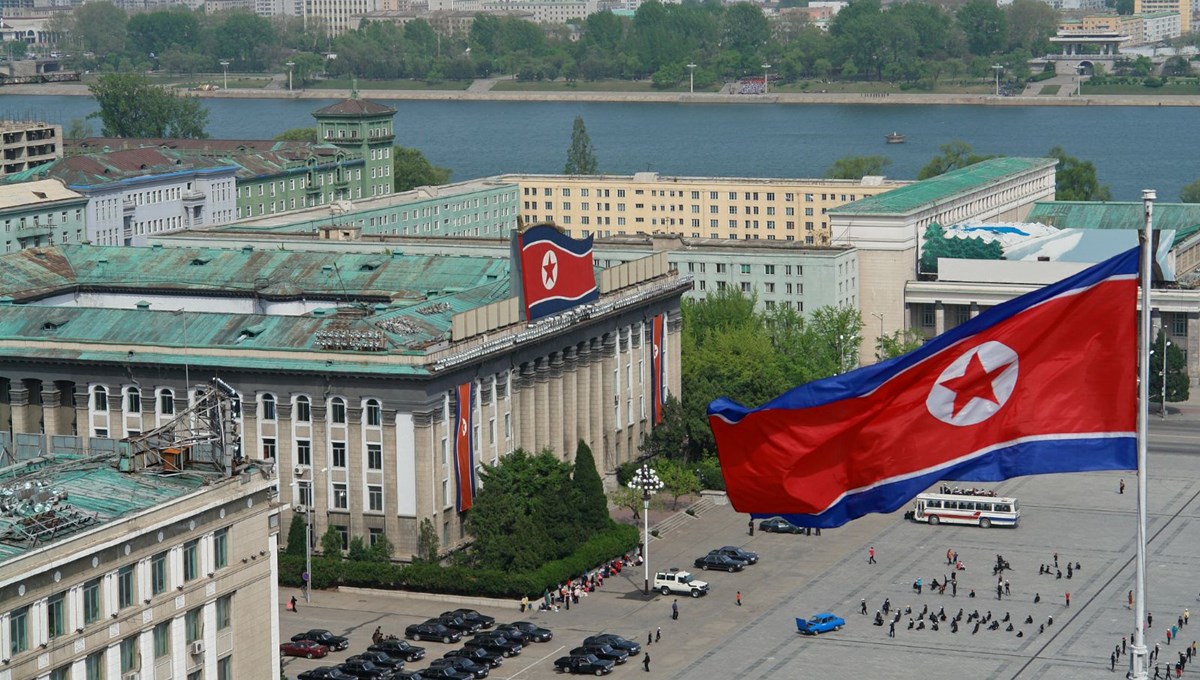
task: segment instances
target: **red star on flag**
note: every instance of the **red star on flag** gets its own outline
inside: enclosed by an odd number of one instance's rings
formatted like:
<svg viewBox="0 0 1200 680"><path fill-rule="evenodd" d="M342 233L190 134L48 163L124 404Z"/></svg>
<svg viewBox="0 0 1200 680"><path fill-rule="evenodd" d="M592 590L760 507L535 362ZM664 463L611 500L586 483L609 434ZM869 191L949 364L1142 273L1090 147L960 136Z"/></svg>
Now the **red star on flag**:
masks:
<svg viewBox="0 0 1200 680"><path fill-rule="evenodd" d="M1008 364L998 366L989 371L985 369L977 353L971 356L963 375L943 381L940 385L954 392L955 396L952 413L954 417L976 397L999 405L999 401L996 396L993 387L994 378L1007 368Z"/></svg>

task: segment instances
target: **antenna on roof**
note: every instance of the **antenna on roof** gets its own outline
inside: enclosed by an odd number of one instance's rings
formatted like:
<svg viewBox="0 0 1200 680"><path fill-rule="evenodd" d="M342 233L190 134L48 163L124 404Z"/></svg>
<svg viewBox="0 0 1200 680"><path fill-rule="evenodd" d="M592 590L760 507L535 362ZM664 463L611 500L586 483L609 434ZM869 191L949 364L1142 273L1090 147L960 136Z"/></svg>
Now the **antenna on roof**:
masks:
<svg viewBox="0 0 1200 680"><path fill-rule="evenodd" d="M356 75L355 77L352 77L352 82L351 99L358 99L357 80Z"/></svg>

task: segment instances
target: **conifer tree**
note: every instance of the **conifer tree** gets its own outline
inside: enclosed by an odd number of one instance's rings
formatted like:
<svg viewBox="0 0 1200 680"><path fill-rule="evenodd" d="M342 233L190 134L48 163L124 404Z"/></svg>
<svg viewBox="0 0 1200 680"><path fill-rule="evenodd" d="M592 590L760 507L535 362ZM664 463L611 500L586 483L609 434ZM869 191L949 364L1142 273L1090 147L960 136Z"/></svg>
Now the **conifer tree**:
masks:
<svg viewBox="0 0 1200 680"><path fill-rule="evenodd" d="M597 161L582 116L577 116L574 121L571 144L564 173L570 175L590 175L597 174Z"/></svg>
<svg viewBox="0 0 1200 680"><path fill-rule="evenodd" d="M579 525L586 531L596 531L606 529L611 522L607 505L607 497L604 491L603 484L597 471L593 455L587 444L581 439L578 444L572 478L578 493L579 513Z"/></svg>

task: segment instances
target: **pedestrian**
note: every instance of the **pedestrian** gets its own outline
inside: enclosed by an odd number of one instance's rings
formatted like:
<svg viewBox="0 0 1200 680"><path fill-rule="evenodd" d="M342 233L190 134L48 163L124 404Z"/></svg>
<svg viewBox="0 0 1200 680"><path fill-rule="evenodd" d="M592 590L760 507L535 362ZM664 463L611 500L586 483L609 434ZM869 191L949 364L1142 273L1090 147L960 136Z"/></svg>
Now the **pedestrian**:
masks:
<svg viewBox="0 0 1200 680"><path fill-rule="evenodd" d="M876 564L877 562L875 556L875 549L872 545L868 550L869 556L868 564Z"/></svg>
<svg viewBox="0 0 1200 680"><path fill-rule="evenodd" d="M1168 645L1172 644L1171 643L1172 633L1170 629L1166 629L1166 640Z"/></svg>
<svg viewBox="0 0 1200 680"><path fill-rule="evenodd" d="M1189 620L1190 615L1190 611L1189 610L1185 608L1183 616L1184 621L1184 625L1187 625Z"/></svg>
<svg viewBox="0 0 1200 680"><path fill-rule="evenodd" d="M1180 615L1177 620L1177 628L1181 628L1184 624L1183 617L1184 616Z"/></svg>
<svg viewBox="0 0 1200 680"><path fill-rule="evenodd" d="M655 641L657 642L661 640L661 627L657 627L656 629L655 636Z"/></svg>
<svg viewBox="0 0 1200 680"><path fill-rule="evenodd" d="M922 594L923 584L922 580L919 576L914 583L914 588L917 592L918 595Z"/></svg>
<svg viewBox="0 0 1200 680"><path fill-rule="evenodd" d="M293 594L290 599L288 608L292 611L298 613L297 600Z"/></svg>
<svg viewBox="0 0 1200 680"><path fill-rule="evenodd" d="M1133 607L1133 592L1131 589L1128 593L1128 605L1131 610Z"/></svg>
<svg viewBox="0 0 1200 680"><path fill-rule="evenodd" d="M1007 579L1004 582L1004 592L1005 596L1010 596L1011 592L1010 587L1010 583Z"/></svg>
<svg viewBox="0 0 1200 680"><path fill-rule="evenodd" d="M520 608L520 612L523 613L526 611L529 606L529 600L528 596L523 596L521 601Z"/></svg>
<svg viewBox="0 0 1200 680"><path fill-rule="evenodd" d="M1058 554L1056 551L1053 555L1054 565L1056 569L1059 565L1058 564Z"/></svg>
<svg viewBox="0 0 1200 680"><path fill-rule="evenodd" d="M736 594L736 603L738 607L742 606L742 598L740 590ZM866 611L865 600L863 600L863 612L865 615Z"/></svg>
<svg viewBox="0 0 1200 680"><path fill-rule="evenodd" d="M1068 607L1069 609L1070 603L1070 593L1066 591L1065 595L1065 599L1066 607Z"/></svg>
<svg viewBox="0 0 1200 680"><path fill-rule="evenodd" d="M643 664L645 672L649 673L650 663L650 656L648 651L644 653Z"/></svg>
<svg viewBox="0 0 1200 680"><path fill-rule="evenodd" d="M867 615L867 606L865 600L866 599L862 599L860 603L860 609L862 615ZM739 592L739 604L740 602L740 590Z"/></svg>
<svg viewBox="0 0 1200 680"><path fill-rule="evenodd" d="M996 588L997 598L998 600L1002 599L1003 591L1003 587L1001 584L997 584Z"/></svg>
<svg viewBox="0 0 1200 680"><path fill-rule="evenodd" d="M951 585L952 593L952 597L956 597L957 589L957 583L956 579L951 581Z"/></svg>
<svg viewBox="0 0 1200 680"><path fill-rule="evenodd" d="M1115 671L1116 655L1115 653L1110 653L1110 672Z"/></svg>
<svg viewBox="0 0 1200 680"><path fill-rule="evenodd" d="M947 554L946 552L947 561L947 565L952 565L953 563L953 553L952 549L947 548Z"/></svg>
<svg viewBox="0 0 1200 680"><path fill-rule="evenodd" d="M895 636L895 621L893 620L889 625L888 636L894 638Z"/></svg>
<svg viewBox="0 0 1200 680"><path fill-rule="evenodd" d="M1124 635L1122 638L1121 649L1121 654L1125 654L1126 653L1127 645L1127 639Z"/></svg>
<svg viewBox="0 0 1200 680"><path fill-rule="evenodd" d="M1160 668L1158 664L1155 664L1154 671L1154 680L1160 680Z"/></svg>
<svg viewBox="0 0 1200 680"><path fill-rule="evenodd" d="M677 620L679 616L678 609L677 599L672 602L672 619Z"/></svg>
<svg viewBox="0 0 1200 680"><path fill-rule="evenodd" d="M1125 483L1124 479L1121 479L1119 483L1119 494L1123 494L1125 489Z"/></svg>
<svg viewBox="0 0 1200 680"><path fill-rule="evenodd" d="M754 535L754 522L753 518L751 518L748 525L749 531L749 535L752 536Z"/></svg>
<svg viewBox="0 0 1200 680"><path fill-rule="evenodd" d="M653 643L653 634L649 632L648 631L647 642L647 646Z"/></svg>

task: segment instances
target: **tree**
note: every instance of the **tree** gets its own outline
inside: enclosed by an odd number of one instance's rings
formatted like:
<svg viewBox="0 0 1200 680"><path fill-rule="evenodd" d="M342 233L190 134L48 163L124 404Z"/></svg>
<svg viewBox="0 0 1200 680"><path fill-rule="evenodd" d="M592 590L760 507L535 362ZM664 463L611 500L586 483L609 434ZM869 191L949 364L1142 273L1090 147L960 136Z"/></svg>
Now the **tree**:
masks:
<svg viewBox="0 0 1200 680"><path fill-rule="evenodd" d="M322 554L327 557L341 557L343 544L342 537L338 530L331 524L322 536L320 541Z"/></svg>
<svg viewBox="0 0 1200 680"><path fill-rule="evenodd" d="M450 181L451 170L432 165L419 150L396 146L393 150L393 162L394 192L400 192L407 191L420 186L432 186L444 184Z"/></svg>
<svg viewBox="0 0 1200 680"><path fill-rule="evenodd" d="M608 500L616 507L628 508L632 513L635 520L640 518L640 514L642 510L642 493L635 489L625 486L619 486L608 493Z"/></svg>
<svg viewBox="0 0 1200 680"><path fill-rule="evenodd" d="M175 47L193 49L201 39L201 29L198 17L188 9L181 7L176 7L166 11L155 11L136 14L130 18L127 28L130 41L143 56L154 54L160 56L169 49Z"/></svg>
<svg viewBox="0 0 1200 680"><path fill-rule="evenodd" d="M580 526L586 530L595 531L603 530L611 525L611 518L608 512L607 501L602 481L597 471L595 461L590 447L581 439L577 447L572 477L579 501L578 509Z"/></svg>
<svg viewBox="0 0 1200 680"><path fill-rule="evenodd" d="M368 551L368 559L372 561L381 562L389 562L394 551L394 547L385 534L380 533L376 538L373 545L371 545Z"/></svg>
<svg viewBox="0 0 1200 680"><path fill-rule="evenodd" d="M1184 203L1200 203L1200 178L1182 187L1180 195L1180 201Z"/></svg>
<svg viewBox="0 0 1200 680"><path fill-rule="evenodd" d="M1006 18L1009 28L1009 49L1024 49L1034 54L1046 54L1050 44L1048 39L1056 34L1058 22L1058 14L1051 6L1039 0L1015 0L1005 9Z"/></svg>
<svg viewBox="0 0 1200 680"><path fill-rule="evenodd" d="M1058 159L1056 170L1056 201L1112 201L1111 191L1107 185L1101 185L1098 181L1095 167L1091 161L1086 161L1067 155L1061 146L1055 146L1048 152L1048 156Z"/></svg>
<svg viewBox="0 0 1200 680"><path fill-rule="evenodd" d="M1189 379L1186 373L1186 361L1183 351L1174 343L1168 341L1166 345L1166 402L1179 402L1189 400ZM1160 329L1153 345L1148 368L1149 374L1149 401L1162 404L1163 384L1163 330Z"/></svg>
<svg viewBox="0 0 1200 680"><path fill-rule="evenodd" d="M27 52L28 44L22 40L13 40L0 43L0 51L5 56L13 60L20 60L24 58Z"/></svg>
<svg viewBox="0 0 1200 680"><path fill-rule="evenodd" d="M1008 27L1005 15L993 0L970 0L956 12L956 21L966 37L968 47L971 53L980 56L987 56L1003 51L1008 43Z"/></svg>
<svg viewBox="0 0 1200 680"><path fill-rule="evenodd" d="M114 73L103 75L88 88L97 102L100 111L89 114L88 118L98 118L102 123L101 135L112 137L188 138L202 139L207 136L204 129L209 114L198 99L179 96L176 92L152 84L145 75L133 73Z"/></svg>
<svg viewBox="0 0 1200 680"><path fill-rule="evenodd" d="M69 25L69 32L79 43L83 50L93 52L99 57L121 54L126 49L127 27L127 17L125 11L110 2L103 1L87 2L77 7L72 13Z"/></svg>
<svg viewBox="0 0 1200 680"><path fill-rule="evenodd" d="M858 180L865 176L873 176L882 175L885 168L891 164L891 160L885 157L877 155L870 156L848 156L837 160L830 168L826 170L825 177L833 179L847 179Z"/></svg>
<svg viewBox="0 0 1200 680"><path fill-rule="evenodd" d="M277 135L272 139L275 141L297 141L314 143L318 143L318 129L315 127L301 127L287 130Z"/></svg>
<svg viewBox="0 0 1200 680"><path fill-rule="evenodd" d="M639 448L641 456L665 459L673 459L677 458L687 461L690 456L689 446L690 440L683 415L682 404L675 395L669 395L663 406L663 420L648 432L644 433Z"/></svg>
<svg viewBox="0 0 1200 680"><path fill-rule="evenodd" d="M348 559L354 561L368 561L370 556L369 550L361 536L355 536L350 539L347 555Z"/></svg>
<svg viewBox="0 0 1200 680"><path fill-rule="evenodd" d="M891 335L881 335L876 340L876 359L880 361L896 357L919 348L924 343L925 337L919 332L912 328L894 331Z"/></svg>
<svg viewBox="0 0 1200 680"><path fill-rule="evenodd" d="M440 541L432 522L427 516L422 521L419 529L417 554L414 559L420 562L433 563L437 562L440 549Z"/></svg>
<svg viewBox="0 0 1200 680"><path fill-rule="evenodd" d="M564 173L570 175L592 175L597 174L597 161L582 117L577 115L574 120L570 147L568 151L567 160Z"/></svg>
<svg viewBox="0 0 1200 680"><path fill-rule="evenodd" d="M287 538L286 554L294 556L302 556L306 555L305 540L307 533L307 525L305 515L295 513L292 517L289 527Z"/></svg>
<svg viewBox="0 0 1200 680"><path fill-rule="evenodd" d="M76 118L71 120L66 127L64 131L64 137L74 140L88 138L92 133L91 126L83 119Z"/></svg>
<svg viewBox="0 0 1200 680"><path fill-rule="evenodd" d="M982 155L974 153L972 146L964 141L956 140L939 146L941 153L920 169L917 176L919 180L927 179L989 159L997 157L996 155Z"/></svg>
<svg viewBox="0 0 1200 680"><path fill-rule="evenodd" d="M664 490L672 496L672 509L677 508L679 497L698 493L701 489L699 479L694 471L678 461L670 460L662 460L655 464L656 470L664 486Z"/></svg>

